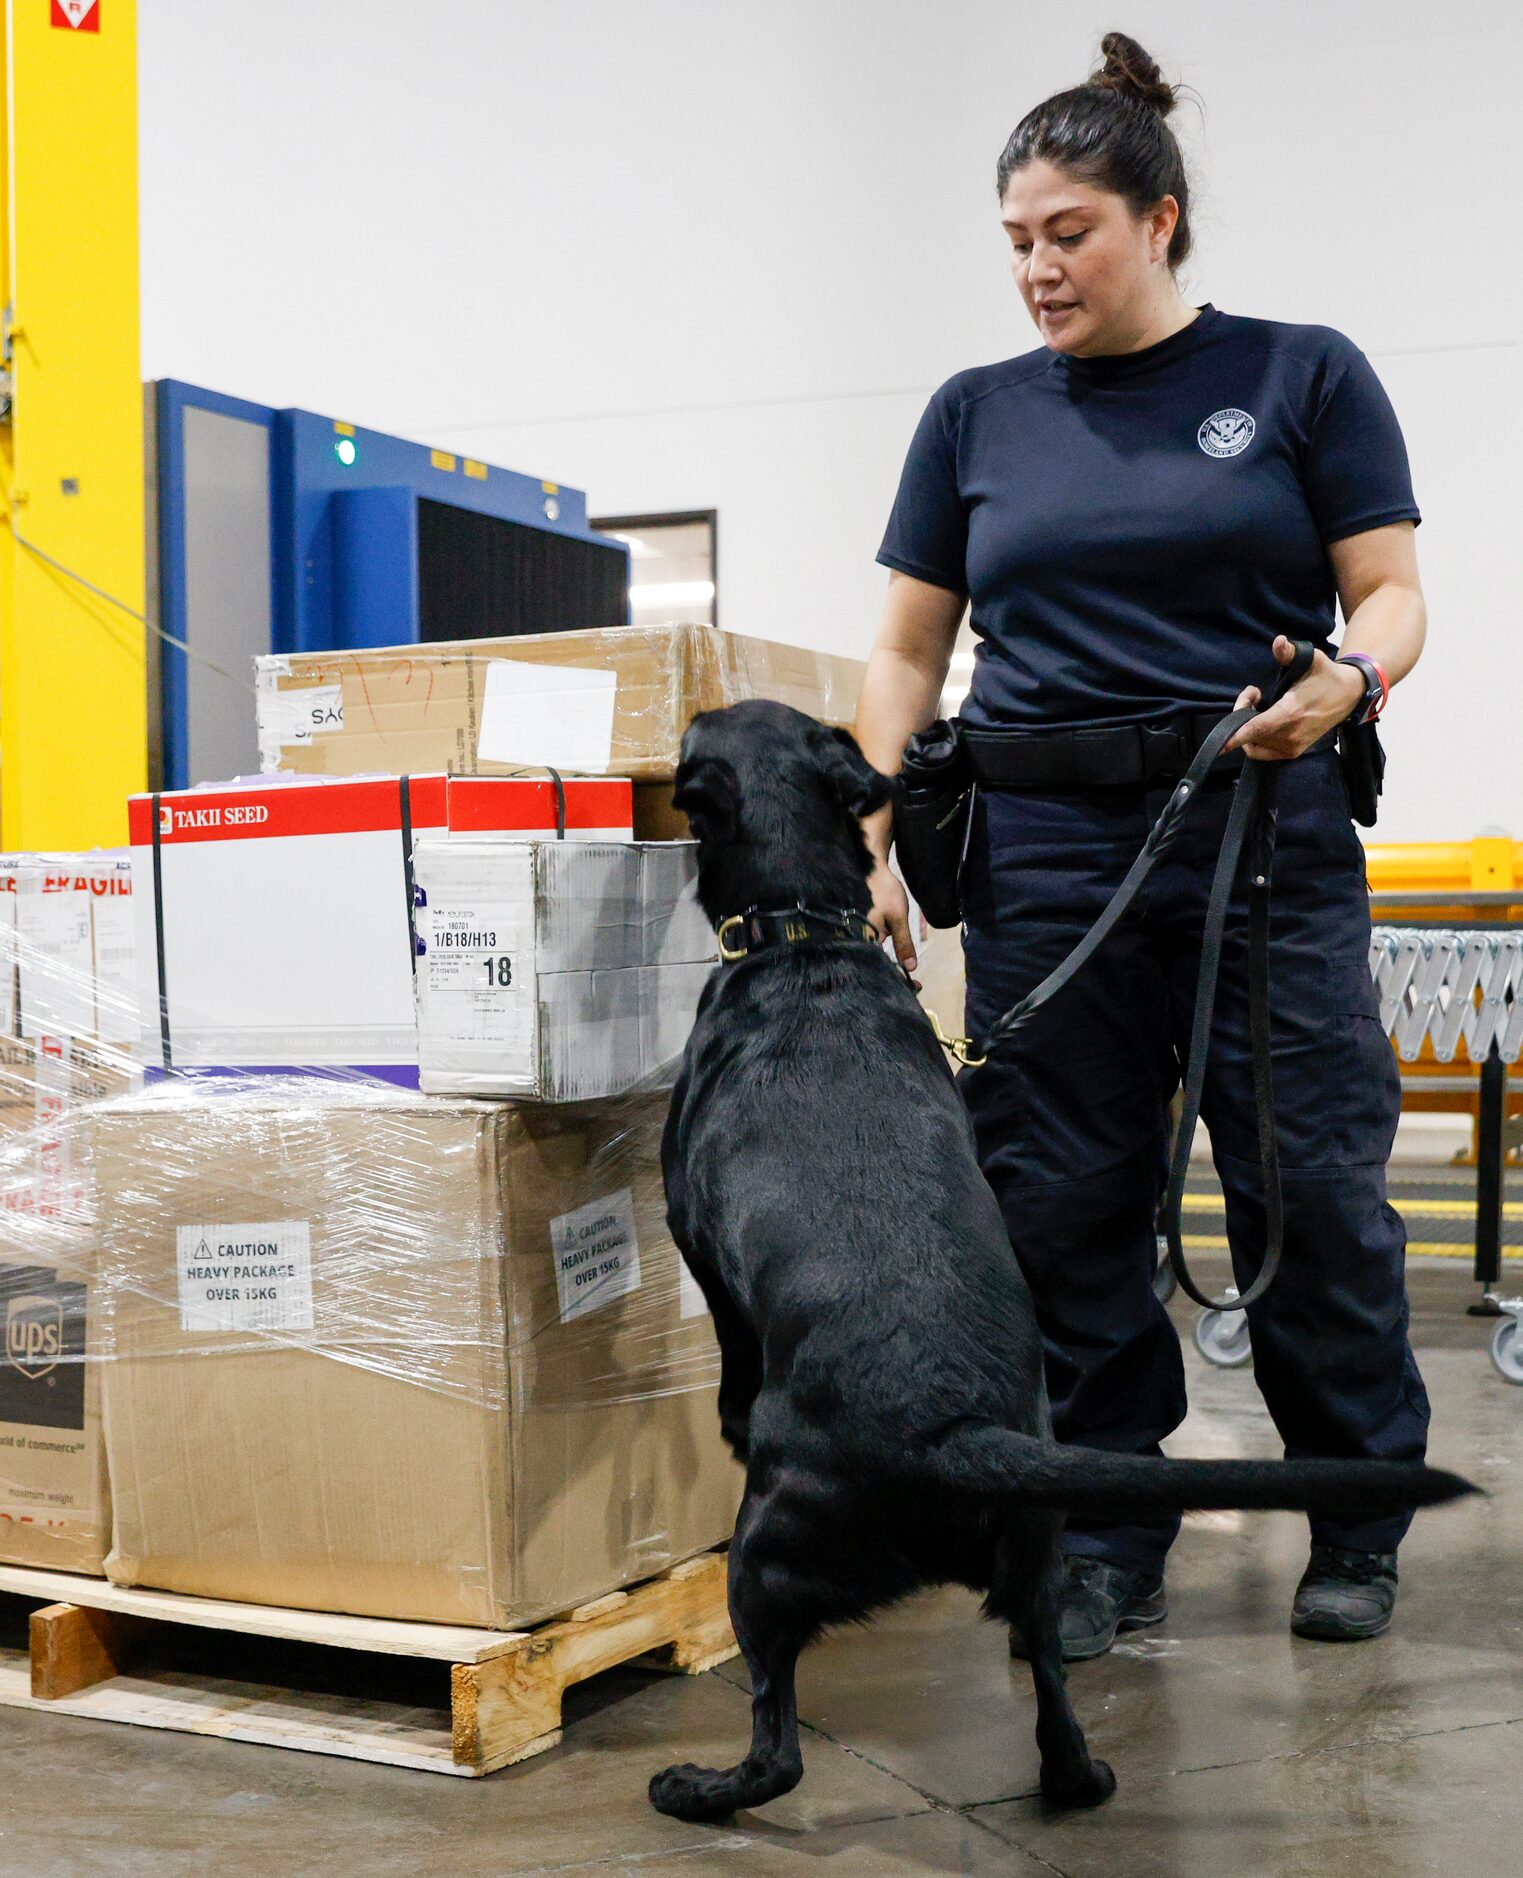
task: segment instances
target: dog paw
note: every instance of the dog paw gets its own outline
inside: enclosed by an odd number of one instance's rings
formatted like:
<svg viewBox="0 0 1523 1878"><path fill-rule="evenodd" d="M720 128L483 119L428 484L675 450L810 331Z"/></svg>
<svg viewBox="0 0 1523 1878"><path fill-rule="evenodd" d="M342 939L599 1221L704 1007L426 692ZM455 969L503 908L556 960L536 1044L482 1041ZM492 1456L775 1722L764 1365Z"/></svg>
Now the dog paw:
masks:
<svg viewBox="0 0 1523 1878"><path fill-rule="evenodd" d="M1060 1786L1043 1768L1041 1776L1041 1791L1044 1799L1050 1806L1066 1809L1092 1808L1101 1805L1115 1793L1117 1784L1113 1769L1104 1760L1092 1759L1086 1772L1076 1783Z"/></svg>
<svg viewBox="0 0 1523 1878"><path fill-rule="evenodd" d="M692 1763L669 1767L652 1777L648 1790L649 1801L659 1813L696 1823L715 1823L728 1818L736 1808L729 1782L716 1770L700 1768Z"/></svg>

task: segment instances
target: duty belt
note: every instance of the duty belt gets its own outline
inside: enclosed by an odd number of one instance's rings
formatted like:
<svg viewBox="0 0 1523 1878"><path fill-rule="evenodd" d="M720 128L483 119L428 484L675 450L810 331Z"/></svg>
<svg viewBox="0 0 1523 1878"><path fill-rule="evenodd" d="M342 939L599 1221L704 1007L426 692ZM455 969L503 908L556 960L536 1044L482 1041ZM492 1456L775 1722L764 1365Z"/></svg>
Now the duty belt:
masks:
<svg viewBox="0 0 1523 1878"><path fill-rule="evenodd" d="M1033 789L1128 786L1177 781L1185 774L1198 751L1220 719L1220 713L1188 714L1163 725L1133 725L1045 731L1000 731L962 726L960 734L976 779L983 787ZM1243 754L1236 750L1213 763L1212 776L1236 774L1242 768Z"/></svg>

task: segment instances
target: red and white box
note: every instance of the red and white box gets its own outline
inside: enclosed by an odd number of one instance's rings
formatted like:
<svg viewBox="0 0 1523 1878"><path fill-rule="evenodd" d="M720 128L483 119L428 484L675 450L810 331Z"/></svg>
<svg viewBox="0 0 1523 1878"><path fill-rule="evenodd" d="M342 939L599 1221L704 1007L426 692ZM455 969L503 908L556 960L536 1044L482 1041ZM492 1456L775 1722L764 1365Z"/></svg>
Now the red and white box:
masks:
<svg viewBox="0 0 1523 1878"><path fill-rule="evenodd" d="M149 1068L246 1071L351 1068L415 1087L418 1053L413 994L416 940L412 848L417 835L494 834L555 841L559 822L558 787L547 777L268 778L130 799L129 819L137 929L139 1051ZM569 841L632 841L632 787L626 779L565 779L563 837Z"/></svg>

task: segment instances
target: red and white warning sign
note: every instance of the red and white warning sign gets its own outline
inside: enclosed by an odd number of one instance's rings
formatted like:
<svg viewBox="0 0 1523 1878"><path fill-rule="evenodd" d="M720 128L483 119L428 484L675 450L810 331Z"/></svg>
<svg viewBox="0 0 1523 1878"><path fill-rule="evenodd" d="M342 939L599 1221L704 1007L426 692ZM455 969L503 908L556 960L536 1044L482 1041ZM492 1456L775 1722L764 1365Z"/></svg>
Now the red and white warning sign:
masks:
<svg viewBox="0 0 1523 1878"><path fill-rule="evenodd" d="M51 0L51 24L55 27L84 32L99 32L100 0Z"/></svg>

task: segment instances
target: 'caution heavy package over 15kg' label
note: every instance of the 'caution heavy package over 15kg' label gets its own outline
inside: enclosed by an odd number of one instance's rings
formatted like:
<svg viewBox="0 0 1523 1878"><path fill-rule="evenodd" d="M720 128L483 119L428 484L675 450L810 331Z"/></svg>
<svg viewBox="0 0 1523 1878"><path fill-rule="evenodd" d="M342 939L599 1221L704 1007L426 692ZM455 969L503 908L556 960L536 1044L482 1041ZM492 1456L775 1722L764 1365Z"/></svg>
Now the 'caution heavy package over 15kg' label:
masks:
<svg viewBox="0 0 1523 1878"><path fill-rule="evenodd" d="M249 1331L309 1330L314 1326L309 1225L307 1220L176 1226L178 1282L181 1330L192 1334Z"/></svg>

